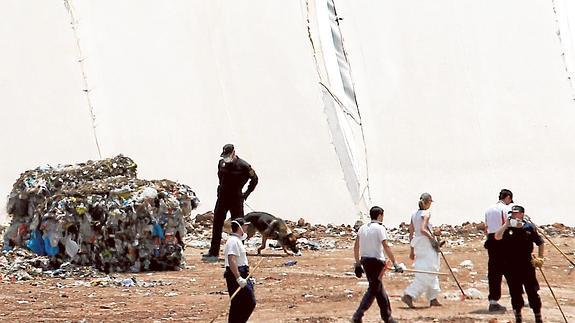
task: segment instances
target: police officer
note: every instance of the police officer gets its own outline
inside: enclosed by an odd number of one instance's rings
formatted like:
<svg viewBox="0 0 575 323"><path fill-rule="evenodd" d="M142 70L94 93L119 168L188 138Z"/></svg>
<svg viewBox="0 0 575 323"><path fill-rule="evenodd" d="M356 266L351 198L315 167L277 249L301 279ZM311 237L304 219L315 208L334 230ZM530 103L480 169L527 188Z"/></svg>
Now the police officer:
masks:
<svg viewBox="0 0 575 323"><path fill-rule="evenodd" d="M245 231L249 223L242 218L231 221L232 233L227 241L224 249L225 265L226 267L224 275L226 282L228 291L230 298L239 286L241 289L231 302L230 306L228 323L242 323L247 322L256 305L252 279L247 279L249 272L248 260L246 254L246 249L242 242L246 236Z"/></svg>
<svg viewBox="0 0 575 323"><path fill-rule="evenodd" d="M217 199L214 212L214 218L212 231L211 246L208 254L203 255L203 260L211 262L217 261L219 252L223 225L228 211L230 212L232 220L244 216L243 203L254 190L258 182L258 178L250 164L236 155L235 149L232 144L226 144L223 149L218 165L218 171L219 185L217 191ZM243 188L249 179L249 184L245 192L242 192Z"/></svg>
<svg viewBox="0 0 575 323"><path fill-rule="evenodd" d="M489 293L488 297L489 303L489 312L506 311L506 308L498 303L501 296L501 287L502 277L504 273L504 266L505 260L503 256L503 242L495 240L495 233L500 227L504 225L513 201L513 193L507 189L502 189L499 194L499 201L494 205L487 209L485 213L485 223L486 225L485 232L487 236L484 246L488 252L488 273Z"/></svg>
<svg viewBox="0 0 575 323"><path fill-rule="evenodd" d="M542 323L541 308L541 300L538 294L539 284L536 277L535 266L540 267L543 265L544 250L544 242L534 225L524 220L524 214L525 210L522 206L514 205L509 213L512 215L506 221L504 225L495 232L495 239L503 241L503 252L507 274L505 275L509 289L512 305L517 323L521 323L522 319L521 310L524 305L524 301L522 296L524 287L530 305L535 316L535 323ZM532 253L534 249L533 244L538 245L538 257L534 257Z"/></svg>
<svg viewBox="0 0 575 323"><path fill-rule="evenodd" d="M358 308L352 318L352 322L362 322L362 317L376 299L380 309L380 315L384 322L389 323L397 322L392 317L392 313L389 300L381 280L384 272L385 262L384 250L391 261L396 272L403 272L402 268L396 264L394 255L387 243L387 233L385 228L382 224L384 212L382 208L375 206L370 209L370 214L371 222L363 225L359 228L354 247L355 267L356 274L359 278L364 271L368 280L369 286Z"/></svg>

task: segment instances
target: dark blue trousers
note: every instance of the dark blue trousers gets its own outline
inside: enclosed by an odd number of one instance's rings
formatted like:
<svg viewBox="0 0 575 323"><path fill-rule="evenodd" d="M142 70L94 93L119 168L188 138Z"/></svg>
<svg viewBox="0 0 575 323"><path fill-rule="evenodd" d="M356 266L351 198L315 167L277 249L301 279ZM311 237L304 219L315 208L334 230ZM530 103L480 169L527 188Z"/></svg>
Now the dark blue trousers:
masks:
<svg viewBox="0 0 575 323"><path fill-rule="evenodd" d="M230 306L228 323L243 323L247 322L256 306L256 301L254 293L254 287L250 281L244 288L243 287L233 299ZM230 298L239 286L234 275L229 268L226 268L224 275L227 285ZM241 276L245 279L249 274L249 267L243 266L238 268Z"/></svg>
<svg viewBox="0 0 575 323"><path fill-rule="evenodd" d="M360 322L365 313L371 306L374 300L376 300L380 309L380 314L383 321L387 323L389 322L393 322L392 313L388 296L380 279L380 275L384 267L384 262L375 258L368 258L362 257L360 260L368 280L369 286L358 308L353 316L354 321Z"/></svg>

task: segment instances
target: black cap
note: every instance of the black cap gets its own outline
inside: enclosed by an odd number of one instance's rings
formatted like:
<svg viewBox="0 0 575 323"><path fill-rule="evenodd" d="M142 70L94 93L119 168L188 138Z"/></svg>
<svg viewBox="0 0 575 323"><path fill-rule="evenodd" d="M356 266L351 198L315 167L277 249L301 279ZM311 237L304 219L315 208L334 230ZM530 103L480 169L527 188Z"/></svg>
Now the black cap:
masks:
<svg viewBox="0 0 575 323"><path fill-rule="evenodd" d="M222 152L220 156L221 157L226 157L230 155L234 150L235 149L233 144L227 144L223 146Z"/></svg>
<svg viewBox="0 0 575 323"><path fill-rule="evenodd" d="M518 205L514 205L511 210L511 211L507 212L510 214L510 213L514 213L518 212L523 213L525 212L524 207Z"/></svg>

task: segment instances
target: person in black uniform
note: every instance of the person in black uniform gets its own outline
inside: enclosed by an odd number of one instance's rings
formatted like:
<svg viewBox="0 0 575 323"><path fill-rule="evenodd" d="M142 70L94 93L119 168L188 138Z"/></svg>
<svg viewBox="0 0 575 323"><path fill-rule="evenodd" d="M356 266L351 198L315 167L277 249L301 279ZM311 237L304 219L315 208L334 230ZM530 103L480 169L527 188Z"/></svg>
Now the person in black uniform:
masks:
<svg viewBox="0 0 575 323"><path fill-rule="evenodd" d="M521 310L524 305L524 301L522 296L524 287L530 305L535 316L535 323L542 323L541 309L542 303L538 294L539 284L536 277L535 268L543 266L544 248L544 241L538 233L535 225L524 220L524 210L523 206L515 205L510 212L512 216L508 218L503 226L496 231L495 236L495 240L502 240L504 245L503 250L506 262L505 267L507 272L506 277L515 317L517 323L521 323L522 319ZM533 244L538 245L538 258L532 255L534 248Z"/></svg>
<svg viewBox="0 0 575 323"><path fill-rule="evenodd" d="M230 144L225 144L218 165L218 171L219 185L217 191L217 199L214 212L214 218L212 231L211 246L208 254L203 255L203 260L213 262L217 261L220 247L223 225L228 211L230 212L232 220L244 216L243 203L254 190L258 182L258 177L250 164L236 155L234 145ZM243 188L249 179L249 185L244 193Z"/></svg>

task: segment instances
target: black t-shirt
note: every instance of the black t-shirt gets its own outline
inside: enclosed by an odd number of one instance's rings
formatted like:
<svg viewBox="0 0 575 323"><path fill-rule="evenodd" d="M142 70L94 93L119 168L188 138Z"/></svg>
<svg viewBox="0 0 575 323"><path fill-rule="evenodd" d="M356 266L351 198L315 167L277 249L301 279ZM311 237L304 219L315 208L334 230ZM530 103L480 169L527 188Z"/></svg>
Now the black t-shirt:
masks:
<svg viewBox="0 0 575 323"><path fill-rule="evenodd" d="M252 192L257 184L258 178L255 172L252 168L251 165L241 158L237 157L234 161L227 163L222 159L218 162L218 176L219 180L218 195L225 194L223 195L240 196L243 188L249 179L250 183L246 192L248 194Z"/></svg>
<svg viewBox="0 0 575 323"><path fill-rule="evenodd" d="M545 243L538 233L536 228L531 223L525 223L523 227L519 228L510 227L505 231L502 239L503 243L502 247L504 251L506 261L511 265L519 262L519 263L523 264L531 261L532 256L531 255L534 248L533 244L539 246Z"/></svg>

